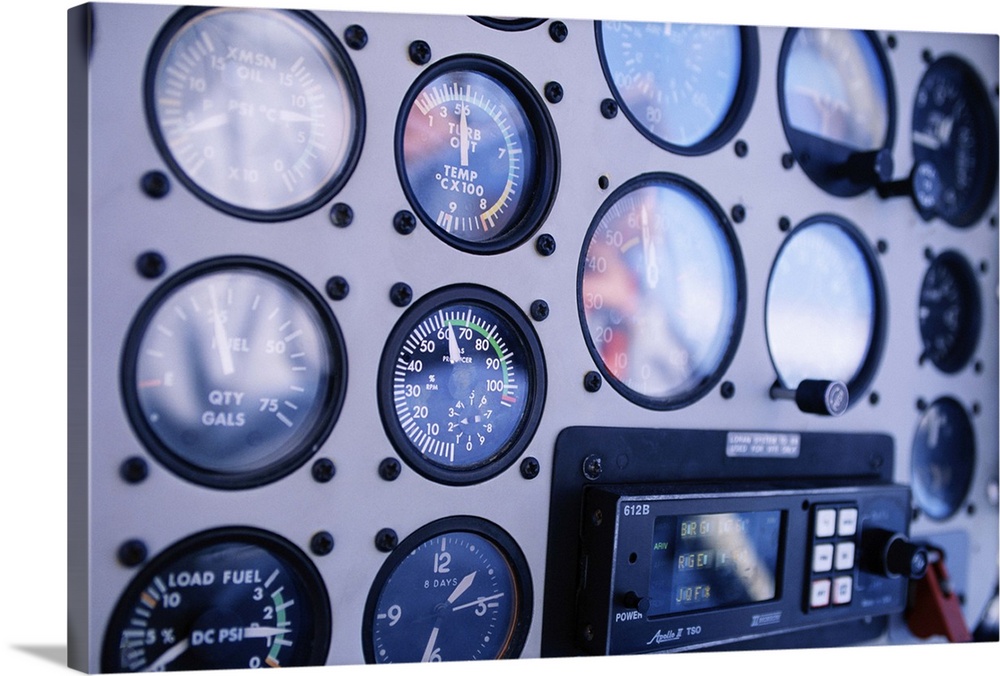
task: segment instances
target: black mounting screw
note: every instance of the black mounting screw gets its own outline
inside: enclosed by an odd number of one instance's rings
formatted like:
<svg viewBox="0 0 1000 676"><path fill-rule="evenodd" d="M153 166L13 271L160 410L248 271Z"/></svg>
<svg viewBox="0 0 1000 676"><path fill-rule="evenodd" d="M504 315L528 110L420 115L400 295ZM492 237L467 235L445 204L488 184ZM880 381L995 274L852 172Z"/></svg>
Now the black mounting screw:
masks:
<svg viewBox="0 0 1000 676"><path fill-rule="evenodd" d="M345 29L344 36L345 43L352 49L359 50L365 47L368 40L368 36L366 30L360 25L354 24L349 26Z"/></svg>
<svg viewBox="0 0 1000 676"><path fill-rule="evenodd" d="M781 217L778 223L779 229L783 232L787 232L791 227L791 222L789 218L785 217Z"/></svg>
<svg viewBox="0 0 1000 676"><path fill-rule="evenodd" d="M932 52L928 49L924 49L922 52L922 60L927 64L931 64L934 60Z"/></svg>
<svg viewBox="0 0 1000 676"><path fill-rule="evenodd" d="M568 38L568 26L563 22L557 20L552 22L549 27L549 34L552 40L557 43L562 43Z"/></svg>
<svg viewBox="0 0 1000 676"><path fill-rule="evenodd" d="M147 547L144 542L138 539L130 539L121 544L117 553L117 558L122 565L128 567L134 567L140 565L146 560L148 553Z"/></svg>
<svg viewBox="0 0 1000 676"><path fill-rule="evenodd" d="M320 458L313 463L311 471L314 480L320 483L326 483L332 480L336 473L336 468L334 463L328 458Z"/></svg>
<svg viewBox="0 0 1000 676"><path fill-rule="evenodd" d="M542 234L536 239L535 248L538 253L543 256L550 256L556 251L556 240L551 234Z"/></svg>
<svg viewBox="0 0 1000 676"><path fill-rule="evenodd" d="M398 460L394 458L385 458L380 463L378 469L378 473L381 478L386 481L394 481L401 475L401 466Z"/></svg>
<svg viewBox="0 0 1000 676"><path fill-rule="evenodd" d="M320 531L313 535L310 542L310 549L316 556L324 556L330 553L334 547L334 538L328 531Z"/></svg>
<svg viewBox="0 0 1000 676"><path fill-rule="evenodd" d="M547 82L544 88L544 93L546 100L553 104L557 104L563 99L564 93L562 85L555 81Z"/></svg>
<svg viewBox="0 0 1000 676"><path fill-rule="evenodd" d="M535 321L543 321L549 316L549 305L545 300L539 299L533 302L530 307L530 314Z"/></svg>
<svg viewBox="0 0 1000 676"><path fill-rule="evenodd" d="M405 235L409 235L415 230L417 222L413 213L406 210L401 210L394 215L393 222L394 229L400 234Z"/></svg>
<svg viewBox="0 0 1000 676"><path fill-rule="evenodd" d="M431 59L431 49L428 43L422 40L414 40L409 46L408 51L410 60L415 64L422 66L427 64Z"/></svg>
<svg viewBox="0 0 1000 676"><path fill-rule="evenodd" d="M170 192L170 181L166 174L158 170L154 170L148 172L142 176L140 183L141 188L149 197L157 199L164 197Z"/></svg>
<svg viewBox="0 0 1000 676"><path fill-rule="evenodd" d="M535 479L539 474L540 470L540 466L537 459L529 456L523 459L520 465L520 472L523 478L529 480Z"/></svg>
<svg viewBox="0 0 1000 676"><path fill-rule="evenodd" d="M735 223L741 223L745 220L746 216L746 211L744 206L740 204L732 206L731 215L732 218Z"/></svg>
<svg viewBox="0 0 1000 676"><path fill-rule="evenodd" d="M392 286L389 293L389 297L392 303L398 307L405 307L411 303L413 296L412 288L407 284L402 282L398 282Z"/></svg>
<svg viewBox="0 0 1000 676"><path fill-rule="evenodd" d="M891 50L895 49L897 45L897 39L895 35L887 35L886 41L887 47Z"/></svg>
<svg viewBox="0 0 1000 676"><path fill-rule="evenodd" d="M610 182L610 178L606 175L601 175L598 179L598 185L601 190L605 190L609 188Z"/></svg>
<svg viewBox="0 0 1000 676"><path fill-rule="evenodd" d="M781 158L781 164L784 169L789 170L794 166L795 162L794 157L792 153L784 153Z"/></svg>
<svg viewBox="0 0 1000 676"><path fill-rule="evenodd" d="M595 633L592 625L587 624L583 627L581 631L581 635L583 639L587 642L592 642L595 638Z"/></svg>
<svg viewBox="0 0 1000 676"><path fill-rule="evenodd" d="M748 153L748 144L743 140L737 140L734 146L734 151L738 158L742 158L746 157Z"/></svg>
<svg viewBox="0 0 1000 676"><path fill-rule="evenodd" d="M392 551L398 544L398 537L395 531L390 528L383 528L376 534L374 542L376 547L379 551L387 553Z"/></svg>
<svg viewBox="0 0 1000 676"><path fill-rule="evenodd" d="M919 398L916 403L916 407L920 412L925 411L928 407L927 403L923 398Z"/></svg>
<svg viewBox="0 0 1000 676"><path fill-rule="evenodd" d="M869 459L869 465L873 470L877 470L881 468L884 464L884 460L883 456L875 454L877 455L872 455Z"/></svg>
<svg viewBox="0 0 1000 676"><path fill-rule="evenodd" d="M974 372L978 374L982 374L984 370L984 365L982 361L976 361L973 368L974 368Z"/></svg>
<svg viewBox="0 0 1000 676"><path fill-rule="evenodd" d="M166 263L164 258L160 253L153 251L148 251L139 255L136 261L136 268L139 274L144 277L150 279L155 279L162 275L166 269Z"/></svg>
<svg viewBox="0 0 1000 676"><path fill-rule="evenodd" d="M730 381L726 381L721 384L720 389L720 393L723 398L727 400L732 399L735 394L735 385Z"/></svg>
<svg viewBox="0 0 1000 676"><path fill-rule="evenodd" d="M590 371L585 374L583 382L585 390L589 392L597 392L602 387L602 377L597 371Z"/></svg>
<svg viewBox="0 0 1000 676"><path fill-rule="evenodd" d="M326 282L326 293L332 300L339 301L345 299L349 293L350 287L348 282L343 276L333 276Z"/></svg>
<svg viewBox="0 0 1000 676"><path fill-rule="evenodd" d="M583 474L585 478L592 481L597 479L603 474L602 458L596 454L592 454L587 456L584 460L582 467Z"/></svg>
<svg viewBox="0 0 1000 676"><path fill-rule="evenodd" d="M988 261L984 260L980 262L980 266L979 266L981 274L986 274L989 270L989 265Z"/></svg>
<svg viewBox="0 0 1000 676"><path fill-rule="evenodd" d="M601 113L603 117L610 120L617 116L619 108L617 102L613 99L607 98L602 101L600 107Z"/></svg>
<svg viewBox="0 0 1000 676"><path fill-rule="evenodd" d="M886 254L889 248L888 242L885 240L879 239L876 245L877 251L881 254Z"/></svg>
<svg viewBox="0 0 1000 676"><path fill-rule="evenodd" d="M924 255L925 259L932 262L935 256L931 248L928 247L924 249Z"/></svg>
<svg viewBox="0 0 1000 676"><path fill-rule="evenodd" d="M869 401L870 405L875 406L880 402L880 396L878 392L872 391L869 396Z"/></svg>
<svg viewBox="0 0 1000 676"><path fill-rule="evenodd" d="M353 211L349 205L342 203L337 203L332 206L330 213L330 220L333 225L341 228L348 227L353 221L354 216Z"/></svg>
<svg viewBox="0 0 1000 676"><path fill-rule="evenodd" d="M136 456L132 456L123 461L119 469L119 476L126 482L130 484L138 484L145 480L148 476L149 469L148 464L143 458Z"/></svg>

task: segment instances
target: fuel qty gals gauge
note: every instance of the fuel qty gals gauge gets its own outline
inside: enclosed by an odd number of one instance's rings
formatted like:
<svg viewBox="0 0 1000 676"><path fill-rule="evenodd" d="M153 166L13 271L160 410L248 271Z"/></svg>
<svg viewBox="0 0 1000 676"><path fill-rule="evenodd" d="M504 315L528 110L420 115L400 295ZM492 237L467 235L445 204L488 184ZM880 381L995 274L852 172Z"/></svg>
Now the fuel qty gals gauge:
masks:
<svg viewBox="0 0 1000 676"><path fill-rule="evenodd" d="M383 352L378 381L379 406L386 432L403 459L414 469L432 480L452 485L477 483L496 475L513 463L530 441L540 419L545 398L546 374L540 343L524 314L508 298L481 286L459 285L440 289L418 300L401 318L390 335Z"/></svg>
<svg viewBox="0 0 1000 676"><path fill-rule="evenodd" d="M339 412L346 383L346 356L339 328L324 300L304 279L277 264L251 257L227 257L202 262L179 272L151 295L136 317L124 351L122 385L126 407L134 429L151 453L167 467L190 481L219 488L245 488L273 481L296 469L314 453L331 430Z"/></svg>
<svg viewBox="0 0 1000 676"><path fill-rule="evenodd" d="M439 238L462 251L489 255L515 247L539 227L550 209L558 180L558 151L554 128L543 103L531 84L509 66L484 56L464 55L447 58L428 68L411 87L403 101L396 127L396 163L404 192L422 222Z"/></svg>

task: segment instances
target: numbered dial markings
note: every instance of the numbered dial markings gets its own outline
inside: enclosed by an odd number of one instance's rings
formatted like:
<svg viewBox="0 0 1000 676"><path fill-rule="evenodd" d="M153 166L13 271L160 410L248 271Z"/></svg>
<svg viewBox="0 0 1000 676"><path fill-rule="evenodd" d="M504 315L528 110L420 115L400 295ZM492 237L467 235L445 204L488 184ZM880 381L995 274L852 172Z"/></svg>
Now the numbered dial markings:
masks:
<svg viewBox="0 0 1000 676"><path fill-rule="evenodd" d="M964 256L956 251L948 250L936 257L928 268L921 286L919 305L919 321L924 350L920 361L928 359L945 373L955 373L966 365L974 353L978 343L982 320L981 299L975 274Z"/></svg>
<svg viewBox="0 0 1000 676"><path fill-rule="evenodd" d="M330 612L327 594L318 572L304 556L288 542L262 531L236 528L205 532L177 544L152 561L132 582L119 601L105 635L102 672L185 671L199 669L228 669L316 665L324 663L329 645Z"/></svg>
<svg viewBox="0 0 1000 676"><path fill-rule="evenodd" d="M508 535L489 522L469 517L453 517L425 527L400 544L383 567L369 596L365 619L365 652L368 663L430 662L497 659L519 656L530 620L531 588L526 563L518 547Z"/></svg>
<svg viewBox="0 0 1000 676"><path fill-rule="evenodd" d="M973 428L968 414L959 402L949 397L942 397L929 406L921 418L914 438L912 454L912 486L916 504L931 518L941 520L949 518L959 509L969 492L976 463L976 446Z"/></svg>

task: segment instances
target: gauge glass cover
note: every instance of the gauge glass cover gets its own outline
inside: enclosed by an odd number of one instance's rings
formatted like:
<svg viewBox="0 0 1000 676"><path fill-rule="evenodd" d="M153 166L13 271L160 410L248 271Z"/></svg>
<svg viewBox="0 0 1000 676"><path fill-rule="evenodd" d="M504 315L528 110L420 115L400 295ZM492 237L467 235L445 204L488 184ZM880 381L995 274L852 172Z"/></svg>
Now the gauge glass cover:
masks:
<svg viewBox="0 0 1000 676"><path fill-rule="evenodd" d="M671 409L684 406L703 396L719 379L733 356L742 330L745 284L742 258L734 235L722 210L709 195L688 180L669 174L648 174L627 183L613 193L597 213L586 238L580 263L578 299L584 333L594 360L615 389L634 402L652 409Z"/></svg>
<svg viewBox="0 0 1000 676"><path fill-rule="evenodd" d="M967 413L959 402L948 396L935 401L925 412L921 419L915 436L911 460L912 487L916 504L930 517L937 520L947 519L957 511L966 498L970 487L975 466L975 441L973 429Z"/></svg>
<svg viewBox="0 0 1000 676"><path fill-rule="evenodd" d="M276 479L302 464L316 449L336 419L346 377L346 359L335 320L319 296L304 281L278 266L254 259L221 259L180 272L152 295L138 315L126 349L123 388L133 424L150 449L167 466L194 481L220 487L246 487Z"/></svg>
<svg viewBox="0 0 1000 676"><path fill-rule="evenodd" d="M933 260L924 277L921 287L919 302L919 320L921 337L924 345L924 352L921 359L930 359L935 366L945 373L954 373L962 369L970 360L978 343L982 320L980 295L976 276L966 259L956 251L950 250L942 253Z"/></svg>
<svg viewBox="0 0 1000 676"><path fill-rule="evenodd" d="M277 10L220 8L205 10L182 10L162 33L152 53L148 68L147 105L152 132L165 158L186 185L216 207L242 217L259 220L276 220L295 217L318 207L343 186L357 159L363 135L363 106L359 82L344 50L325 26L304 13Z"/></svg>

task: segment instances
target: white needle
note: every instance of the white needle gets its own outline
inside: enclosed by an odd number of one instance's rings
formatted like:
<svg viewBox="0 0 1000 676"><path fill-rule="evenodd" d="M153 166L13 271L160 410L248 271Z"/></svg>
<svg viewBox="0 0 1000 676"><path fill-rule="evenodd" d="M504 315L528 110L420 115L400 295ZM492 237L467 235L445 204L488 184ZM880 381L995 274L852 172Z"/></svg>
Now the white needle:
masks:
<svg viewBox="0 0 1000 676"><path fill-rule="evenodd" d="M156 660L145 668L143 672L150 672L159 671L175 660L189 648L189 639L185 638L165 652Z"/></svg>
<svg viewBox="0 0 1000 676"><path fill-rule="evenodd" d="M461 360L461 350L457 342L453 325L449 325L447 333L449 344L449 357L450 363L455 364L459 363Z"/></svg>
<svg viewBox="0 0 1000 676"><path fill-rule="evenodd" d="M213 129L228 124L229 119L227 113L220 113L206 118L194 125L188 128L188 132L198 132Z"/></svg>
<svg viewBox="0 0 1000 676"><path fill-rule="evenodd" d="M434 652L434 647L439 630L439 629L436 625L432 630L430 637L420 662L431 662Z"/></svg>
<svg viewBox="0 0 1000 676"><path fill-rule="evenodd" d="M267 638L275 636L282 635L291 631L290 629L274 627L267 627L251 626L243 629L243 638Z"/></svg>
<svg viewBox="0 0 1000 676"><path fill-rule="evenodd" d="M648 214L644 204L641 209L642 242L644 251L646 279L646 284L649 289L656 289L658 282L658 267L655 246L650 230L648 222Z"/></svg>
<svg viewBox="0 0 1000 676"><path fill-rule="evenodd" d="M938 150L942 144L936 135L914 130L912 137L913 142L930 150Z"/></svg>
<svg viewBox="0 0 1000 676"><path fill-rule="evenodd" d="M473 572L465 576L456 587L447 599L447 603L451 604L455 602L472 584L476 574L476 571Z"/></svg>
<svg viewBox="0 0 1000 676"><path fill-rule="evenodd" d="M489 597L481 597L473 601L466 603L462 605L452 607L452 611L457 611L462 609L481 604L503 597L504 595L503 593L499 593Z"/></svg>
<svg viewBox="0 0 1000 676"><path fill-rule="evenodd" d="M467 119L466 111L467 111L466 105L462 102L461 107L460 130L460 162L461 166L468 166L469 160L469 143Z"/></svg>
<svg viewBox="0 0 1000 676"><path fill-rule="evenodd" d="M314 120L311 116L293 111L285 110L281 110L279 113L279 121L300 122L311 122Z"/></svg>
<svg viewBox="0 0 1000 676"><path fill-rule="evenodd" d="M212 308L214 327L214 333L217 349L220 355L224 375L231 375L234 371L234 365L227 334L219 312L218 304L215 292L214 286L209 287Z"/></svg>

